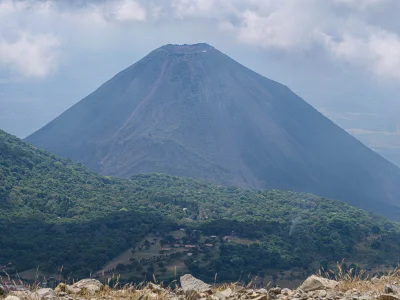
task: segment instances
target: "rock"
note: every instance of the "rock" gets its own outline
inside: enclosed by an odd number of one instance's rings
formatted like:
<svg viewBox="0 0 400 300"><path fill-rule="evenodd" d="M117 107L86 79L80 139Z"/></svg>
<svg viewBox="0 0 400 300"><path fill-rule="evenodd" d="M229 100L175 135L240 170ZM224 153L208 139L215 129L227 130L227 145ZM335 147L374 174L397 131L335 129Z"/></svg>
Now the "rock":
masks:
<svg viewBox="0 0 400 300"><path fill-rule="evenodd" d="M268 296L264 294L265 295L261 295L255 298L252 299L254 300L267 300L268 298Z"/></svg>
<svg viewBox="0 0 400 300"><path fill-rule="evenodd" d="M353 296L352 295L353 291L352 290L348 290L343 294L347 297Z"/></svg>
<svg viewBox="0 0 400 300"><path fill-rule="evenodd" d="M281 291L282 289L278 287L275 287L268 290L270 291L268 292L276 294L281 294Z"/></svg>
<svg viewBox="0 0 400 300"><path fill-rule="evenodd" d="M335 299L338 295L336 291L331 290L327 290L327 293L326 298L331 300Z"/></svg>
<svg viewBox="0 0 400 300"><path fill-rule="evenodd" d="M83 290L80 288L74 288L73 286L67 285L64 287L66 288L66 292L70 294L78 294Z"/></svg>
<svg viewBox="0 0 400 300"><path fill-rule="evenodd" d="M148 286L150 289L151 290L155 292L159 292L166 291L159 285L155 284L151 282L148 285Z"/></svg>
<svg viewBox="0 0 400 300"><path fill-rule="evenodd" d="M326 279L315 275L311 275L313 276L308 277L299 288L305 292L320 290L334 289L338 284L338 282L333 280Z"/></svg>
<svg viewBox="0 0 400 300"><path fill-rule="evenodd" d="M184 299L198 300L202 298L201 294L199 292L191 290L189 290L185 292L185 293L186 298Z"/></svg>
<svg viewBox="0 0 400 300"><path fill-rule="evenodd" d="M270 292L268 293L269 299L277 299L277 295L274 293Z"/></svg>
<svg viewBox="0 0 400 300"><path fill-rule="evenodd" d="M6 297L5 300L21 300L19 297L11 295L10 295Z"/></svg>
<svg viewBox="0 0 400 300"><path fill-rule="evenodd" d="M281 290L281 294L286 295L290 295L288 294L292 291L290 289L286 288L285 288Z"/></svg>
<svg viewBox="0 0 400 300"><path fill-rule="evenodd" d="M231 288L228 288L223 291L219 291L214 294L219 299L224 299L230 297L233 293L233 292Z"/></svg>
<svg viewBox="0 0 400 300"><path fill-rule="evenodd" d="M98 292L104 287L102 283L99 281L95 279L83 279L73 284L72 287L74 289L80 289L85 291L91 294L97 293Z"/></svg>
<svg viewBox="0 0 400 300"><path fill-rule="evenodd" d="M30 299L29 300L32 298L31 295L32 293L30 291L26 290L24 291L12 291L10 294L10 295L15 296L22 300Z"/></svg>
<svg viewBox="0 0 400 300"><path fill-rule="evenodd" d="M358 299L359 300L371 300L375 298L369 295L364 295L362 296L357 297Z"/></svg>
<svg viewBox="0 0 400 300"><path fill-rule="evenodd" d="M396 296L392 294L384 294L380 295L376 298L379 300L400 300L400 297Z"/></svg>
<svg viewBox="0 0 400 300"><path fill-rule="evenodd" d="M66 284L62 283L61 283L55 288L55 292L57 293L66 292L67 290Z"/></svg>
<svg viewBox="0 0 400 300"><path fill-rule="evenodd" d="M389 294L399 294L400 292L400 287L396 286L397 285L386 284L384 289L384 293Z"/></svg>
<svg viewBox="0 0 400 300"><path fill-rule="evenodd" d="M4 286L3 288L3 285L0 284L0 296L5 295L6 294L6 290Z"/></svg>
<svg viewBox="0 0 400 300"><path fill-rule="evenodd" d="M211 286L196 278L189 274L183 275L185 276L180 277L181 286L185 293L190 292L188 291L193 291L201 293L206 292L208 293L211 292Z"/></svg>
<svg viewBox="0 0 400 300"><path fill-rule="evenodd" d="M327 291L325 290L317 290L315 293L315 294L317 297L318 298L325 298L327 295Z"/></svg>
<svg viewBox="0 0 400 300"><path fill-rule="evenodd" d="M256 292L260 294L268 294L268 290L267 290L263 288L259 289L256 291Z"/></svg>
<svg viewBox="0 0 400 300"><path fill-rule="evenodd" d="M34 300L48 300L55 299L55 294L54 290L53 290L49 288L43 288L38 290L31 295L31 299Z"/></svg>

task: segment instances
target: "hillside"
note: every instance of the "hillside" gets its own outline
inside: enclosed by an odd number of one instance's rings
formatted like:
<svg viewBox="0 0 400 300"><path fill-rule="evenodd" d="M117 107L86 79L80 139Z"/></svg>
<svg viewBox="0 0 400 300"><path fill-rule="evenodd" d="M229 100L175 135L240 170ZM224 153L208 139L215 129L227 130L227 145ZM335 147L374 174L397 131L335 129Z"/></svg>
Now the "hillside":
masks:
<svg viewBox="0 0 400 300"><path fill-rule="evenodd" d="M320 266L334 263L342 258L368 268L396 264L400 247L400 224L366 212L342 202L330 200L307 194L276 190L253 191L232 187L223 187L196 180L157 174L137 175L128 180L100 176L90 172L83 166L38 149L0 130L0 265L10 262L19 271L37 268L53 273L62 266L62 274L67 277L82 274L86 276L101 269L109 261L124 251L137 247L146 236L157 235L167 239L171 231L184 227L189 241L196 238L188 234L197 230L203 235L216 235L220 241L218 245L218 256L205 258L200 264L196 254L184 261L189 270L201 278L211 281L217 271L221 280L235 280L242 274L254 274L261 271L270 272L300 268L305 276ZM221 237L231 235L233 230L238 237L252 241L247 244L228 243Z"/></svg>
<svg viewBox="0 0 400 300"><path fill-rule="evenodd" d="M321 196L343 200L351 204L400 221L400 170L331 122L286 87L253 72L207 44L190 45L167 45L155 50L135 64L121 72L98 89L41 129L27 138L28 142L53 153L82 163L95 172L105 175L129 177L135 174L154 172L207 180L223 185L259 189L271 188L313 193Z"/></svg>

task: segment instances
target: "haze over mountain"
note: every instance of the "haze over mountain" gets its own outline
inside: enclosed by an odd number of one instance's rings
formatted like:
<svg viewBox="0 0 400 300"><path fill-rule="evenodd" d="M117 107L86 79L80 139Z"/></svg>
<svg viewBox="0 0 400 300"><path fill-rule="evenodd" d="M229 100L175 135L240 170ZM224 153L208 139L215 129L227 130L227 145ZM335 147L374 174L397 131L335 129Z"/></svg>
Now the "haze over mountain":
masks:
<svg viewBox="0 0 400 300"><path fill-rule="evenodd" d="M101 174L125 177L144 172L157 172L205 179L222 184L253 188L275 188L311 192L323 196L344 200L354 205L383 214L395 219L400 219L400 170L341 129L292 92L285 86L261 76L241 65L207 44L190 45L167 45L157 49L135 64L121 72L94 92L38 131L26 139L38 147L83 163L92 170Z"/></svg>

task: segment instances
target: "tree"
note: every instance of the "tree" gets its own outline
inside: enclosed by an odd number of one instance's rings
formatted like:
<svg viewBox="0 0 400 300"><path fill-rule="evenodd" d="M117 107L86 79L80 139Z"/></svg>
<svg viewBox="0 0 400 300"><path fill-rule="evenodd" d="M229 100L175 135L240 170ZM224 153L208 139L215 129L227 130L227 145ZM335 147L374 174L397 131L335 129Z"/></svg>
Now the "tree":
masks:
<svg viewBox="0 0 400 300"><path fill-rule="evenodd" d="M148 250L150 249L151 245L151 243L146 239L144 243L145 249Z"/></svg>
<svg viewBox="0 0 400 300"><path fill-rule="evenodd" d="M126 268L124 264L123 263L119 263L118 265L117 263L116 270L116 271L120 272L125 271Z"/></svg>

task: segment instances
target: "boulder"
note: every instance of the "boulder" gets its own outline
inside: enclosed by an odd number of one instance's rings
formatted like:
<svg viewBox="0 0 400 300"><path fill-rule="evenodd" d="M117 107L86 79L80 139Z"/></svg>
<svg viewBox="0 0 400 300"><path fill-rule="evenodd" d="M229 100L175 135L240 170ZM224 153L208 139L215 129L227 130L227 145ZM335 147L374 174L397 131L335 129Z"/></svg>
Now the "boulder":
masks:
<svg viewBox="0 0 400 300"><path fill-rule="evenodd" d="M318 290L314 293L316 294L318 298L325 298L327 295L327 291L325 290Z"/></svg>
<svg viewBox="0 0 400 300"><path fill-rule="evenodd" d="M268 290L267 290L263 288L259 289L256 291L256 292L260 294L268 294Z"/></svg>
<svg viewBox="0 0 400 300"><path fill-rule="evenodd" d="M7 291L6 292L6 288L2 285L0 283L0 296L5 295Z"/></svg>
<svg viewBox="0 0 400 300"><path fill-rule="evenodd" d="M268 296L264 294L262 295L260 295L255 298L252 299L254 300L268 300Z"/></svg>
<svg viewBox="0 0 400 300"><path fill-rule="evenodd" d="M73 286L67 285L64 287L66 288L66 292L69 294L78 294L82 292L82 289L80 288L74 288Z"/></svg>
<svg viewBox="0 0 400 300"><path fill-rule="evenodd" d="M271 293L277 294L281 294L281 290L283 290L279 287L273 287L275 288L270 288L269 291Z"/></svg>
<svg viewBox="0 0 400 300"><path fill-rule="evenodd" d="M185 293L190 292L207 293L211 292L211 286L196 278L189 274L183 275L185 276L180 277L181 286Z"/></svg>
<svg viewBox="0 0 400 300"><path fill-rule="evenodd" d="M226 290L216 292L215 295L218 299L225 299L229 297L233 294L233 292L231 288L229 288L225 289Z"/></svg>
<svg viewBox="0 0 400 300"><path fill-rule="evenodd" d="M299 288L305 292L320 290L325 290L334 289L338 284L338 282L333 280L326 279L315 275L311 275L313 276L308 277Z"/></svg>
<svg viewBox="0 0 400 300"><path fill-rule="evenodd" d="M59 293L66 292L67 290L67 285L63 283L61 283L55 288L55 292L58 294Z"/></svg>
<svg viewBox="0 0 400 300"><path fill-rule="evenodd" d="M50 288L43 288L38 290L31 295L31 299L34 300L51 300L56 298L54 290L53 290Z"/></svg>
<svg viewBox="0 0 400 300"><path fill-rule="evenodd" d="M26 290L22 291L12 291L10 294L10 295L15 296L22 300L29 300L33 297L31 297L32 293L30 291Z"/></svg>
<svg viewBox="0 0 400 300"><path fill-rule="evenodd" d="M376 298L379 300L400 300L400 297L396 296L392 294L384 294L380 295Z"/></svg>
<svg viewBox="0 0 400 300"><path fill-rule="evenodd" d="M400 287L396 286L397 285L386 284L384 289L384 293L389 294L400 294Z"/></svg>
<svg viewBox="0 0 400 300"><path fill-rule="evenodd" d="M5 300L21 300L19 297L11 295L10 295L6 297Z"/></svg>
<svg viewBox="0 0 400 300"><path fill-rule="evenodd" d="M290 294L289 293L291 292L291 290L287 288L283 288L281 291L281 295L282 294L286 296Z"/></svg>
<svg viewBox="0 0 400 300"><path fill-rule="evenodd" d="M104 286L103 285L101 282L95 279L84 279L77 282L72 285L72 289L68 289L68 291L72 290L72 293L78 293L82 291L89 292L87 293L93 294L98 292L101 291Z"/></svg>

